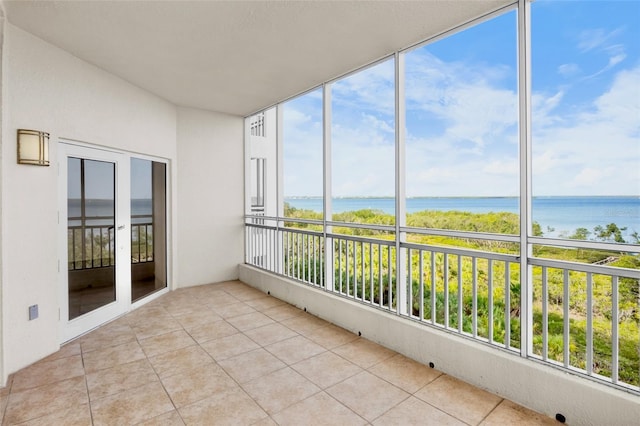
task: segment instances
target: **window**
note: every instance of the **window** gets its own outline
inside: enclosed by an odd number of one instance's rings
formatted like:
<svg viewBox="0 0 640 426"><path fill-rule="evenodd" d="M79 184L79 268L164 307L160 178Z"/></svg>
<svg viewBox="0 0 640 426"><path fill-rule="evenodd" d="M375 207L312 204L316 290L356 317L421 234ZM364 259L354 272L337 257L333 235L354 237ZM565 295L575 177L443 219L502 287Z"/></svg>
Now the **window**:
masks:
<svg viewBox="0 0 640 426"><path fill-rule="evenodd" d="M312 219L322 219L323 207L323 190L324 186L323 171L323 98L321 89L317 89L283 104L283 149L284 199L285 203L284 212L285 217Z"/></svg>
<svg viewBox="0 0 640 426"><path fill-rule="evenodd" d="M510 234L519 234L518 92L517 87L516 12L512 11L406 53L405 65L406 147L406 194L407 226L419 228L443 228L455 230Z"/></svg>
<svg viewBox="0 0 640 426"><path fill-rule="evenodd" d="M640 2L539 1L532 4L532 62L533 116L532 123L533 155L533 219L541 225L544 236L583 240L591 240L639 244L640 220L640 32Z"/></svg>
<svg viewBox="0 0 640 426"><path fill-rule="evenodd" d="M372 212L383 214L380 220L386 224L395 224L395 89L394 60L390 59L346 77L332 84L332 123L331 127L332 147L332 182L333 210L332 220L343 222L365 222Z"/></svg>

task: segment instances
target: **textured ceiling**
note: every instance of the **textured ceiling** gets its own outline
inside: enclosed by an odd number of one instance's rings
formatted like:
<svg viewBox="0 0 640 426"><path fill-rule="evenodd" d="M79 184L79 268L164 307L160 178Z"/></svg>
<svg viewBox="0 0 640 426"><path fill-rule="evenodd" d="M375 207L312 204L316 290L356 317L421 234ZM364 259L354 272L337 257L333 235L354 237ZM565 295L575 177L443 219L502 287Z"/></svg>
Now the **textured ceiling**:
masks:
<svg viewBox="0 0 640 426"><path fill-rule="evenodd" d="M377 59L513 2L512 0L332 1L55 1L4 0L4 6L9 22L83 59L175 104L239 115L247 115Z"/></svg>

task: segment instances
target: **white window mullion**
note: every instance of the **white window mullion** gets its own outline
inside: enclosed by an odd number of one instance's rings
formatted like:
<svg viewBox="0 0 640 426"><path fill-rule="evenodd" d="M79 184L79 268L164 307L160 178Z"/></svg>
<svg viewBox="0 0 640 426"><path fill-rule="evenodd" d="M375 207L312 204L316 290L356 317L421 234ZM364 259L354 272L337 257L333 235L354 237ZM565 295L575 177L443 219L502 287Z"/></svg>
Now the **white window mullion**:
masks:
<svg viewBox="0 0 640 426"><path fill-rule="evenodd" d="M532 353L532 305L533 301L532 280L532 272L528 262L532 254L532 245L528 242L532 232L532 186L531 159L532 155L531 132L531 54L530 19L530 0L519 0L518 9L518 46L519 124L520 198L520 274L521 310L520 314L521 322L521 356L526 357Z"/></svg>

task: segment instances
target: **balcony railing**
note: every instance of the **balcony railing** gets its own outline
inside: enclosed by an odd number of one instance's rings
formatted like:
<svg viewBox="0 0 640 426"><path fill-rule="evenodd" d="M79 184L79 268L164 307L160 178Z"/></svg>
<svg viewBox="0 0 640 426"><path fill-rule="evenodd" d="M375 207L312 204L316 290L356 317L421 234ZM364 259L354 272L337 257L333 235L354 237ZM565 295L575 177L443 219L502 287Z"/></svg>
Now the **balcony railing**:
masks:
<svg viewBox="0 0 640 426"><path fill-rule="evenodd" d="M287 227L275 218L248 218L246 225L246 263L254 266L423 324L453 333L570 371L640 395L640 359L639 327L640 319L639 270L532 257L527 260L531 296L521 294L521 260L514 254L395 241L379 237L348 235L320 231L322 222L309 220L287 221L287 225L306 226L306 229ZM527 337L529 347L522 349L522 333ZM505 236L504 243L514 243L514 236ZM521 318L521 312L529 312L529 318ZM350 224L355 228L367 228L362 225ZM494 241L501 238L489 235Z"/></svg>
<svg viewBox="0 0 640 426"><path fill-rule="evenodd" d="M68 270L70 271L109 267L115 266L115 234L113 225L75 225L68 227ZM138 263L152 262L154 258L153 231L153 223L149 221L131 224L131 263ZM134 216L133 219L141 220L149 216ZM70 218L70 221L77 221L79 218Z"/></svg>

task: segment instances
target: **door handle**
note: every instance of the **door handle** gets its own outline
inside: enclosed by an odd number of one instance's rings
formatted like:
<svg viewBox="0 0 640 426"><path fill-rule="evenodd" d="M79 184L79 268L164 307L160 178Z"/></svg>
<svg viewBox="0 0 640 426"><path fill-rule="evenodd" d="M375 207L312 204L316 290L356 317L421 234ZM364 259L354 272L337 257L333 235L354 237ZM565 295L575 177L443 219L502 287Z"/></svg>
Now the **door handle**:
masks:
<svg viewBox="0 0 640 426"><path fill-rule="evenodd" d="M119 230L123 230L125 229L125 225L121 225L116 228Z"/></svg>

